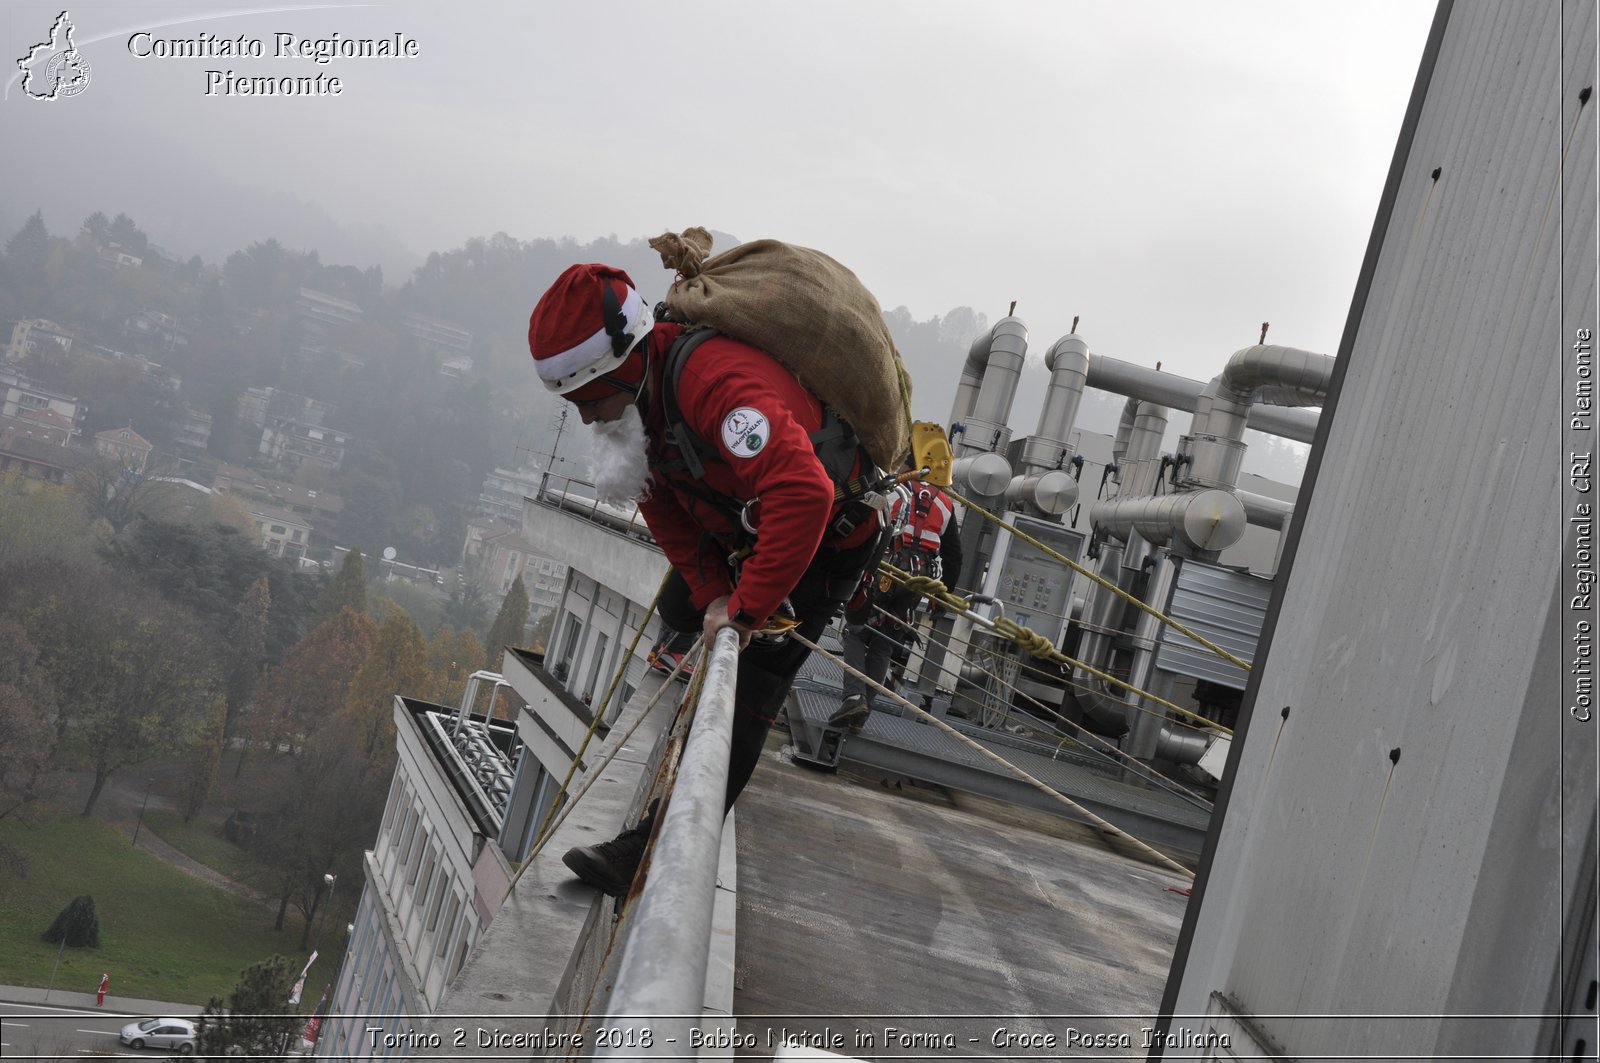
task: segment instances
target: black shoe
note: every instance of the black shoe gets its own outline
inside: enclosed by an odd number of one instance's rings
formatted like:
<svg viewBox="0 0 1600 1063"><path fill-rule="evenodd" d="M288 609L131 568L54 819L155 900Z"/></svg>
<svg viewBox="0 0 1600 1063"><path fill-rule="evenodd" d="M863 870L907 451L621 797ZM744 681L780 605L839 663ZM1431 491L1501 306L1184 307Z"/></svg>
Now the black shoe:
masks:
<svg viewBox="0 0 1600 1063"><path fill-rule="evenodd" d="M625 896L636 875L660 807L660 798L650 803L645 815L637 825L608 841L589 846L574 847L562 856L563 863L583 882L613 897Z"/></svg>
<svg viewBox="0 0 1600 1063"><path fill-rule="evenodd" d="M827 727L840 730L848 729L852 734L860 734L871 710L864 695L852 695L845 698L838 709L827 721Z"/></svg>

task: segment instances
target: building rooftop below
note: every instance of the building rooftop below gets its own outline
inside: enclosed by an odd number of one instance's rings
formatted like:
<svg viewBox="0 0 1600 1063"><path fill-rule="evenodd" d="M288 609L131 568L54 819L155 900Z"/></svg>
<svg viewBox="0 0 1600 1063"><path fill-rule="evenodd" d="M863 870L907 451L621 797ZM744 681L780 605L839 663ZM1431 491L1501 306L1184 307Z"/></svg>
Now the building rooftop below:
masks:
<svg viewBox="0 0 1600 1063"><path fill-rule="evenodd" d="M848 1056L925 1055L1008 1056L1078 1054L1068 1042L1072 1035L1117 1037L1136 1049L1159 1004L1187 899L1188 880L1122 852L1096 831L1055 816L893 777L807 769L786 756L777 733L737 808L739 876L734 1003L740 1037L755 1039L756 1055L770 1055L784 1031L804 1033L811 1045ZM1056 1038L1001 1045L993 1040L1001 1029L1023 1038ZM921 1045L897 1044L886 1027L925 1040ZM872 1037L872 1047L855 1044L857 1030Z"/></svg>

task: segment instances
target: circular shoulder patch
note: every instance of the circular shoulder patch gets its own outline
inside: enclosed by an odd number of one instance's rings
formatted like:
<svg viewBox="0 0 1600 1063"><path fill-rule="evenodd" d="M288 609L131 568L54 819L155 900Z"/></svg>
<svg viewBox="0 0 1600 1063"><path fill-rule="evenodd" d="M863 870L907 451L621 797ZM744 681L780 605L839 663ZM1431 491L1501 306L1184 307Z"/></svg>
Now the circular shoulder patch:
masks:
<svg viewBox="0 0 1600 1063"><path fill-rule="evenodd" d="M723 445L732 456L740 458L749 458L759 453L767 443L770 434L768 420L758 409L742 407L732 411L724 418L721 431Z"/></svg>

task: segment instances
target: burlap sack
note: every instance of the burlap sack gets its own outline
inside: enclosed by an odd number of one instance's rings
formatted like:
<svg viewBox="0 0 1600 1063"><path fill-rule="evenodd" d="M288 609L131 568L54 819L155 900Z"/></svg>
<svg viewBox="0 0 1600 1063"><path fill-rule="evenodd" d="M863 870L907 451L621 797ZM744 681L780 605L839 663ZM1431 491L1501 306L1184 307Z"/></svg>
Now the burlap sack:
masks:
<svg viewBox="0 0 1600 1063"><path fill-rule="evenodd" d="M679 234L665 234L649 241L667 267L679 275L664 300L676 320L710 326L770 353L854 427L875 464L893 471L909 452L911 433L911 383L875 298L851 271L819 251L771 240L751 241L708 259L713 239L707 230L696 227Z"/></svg>

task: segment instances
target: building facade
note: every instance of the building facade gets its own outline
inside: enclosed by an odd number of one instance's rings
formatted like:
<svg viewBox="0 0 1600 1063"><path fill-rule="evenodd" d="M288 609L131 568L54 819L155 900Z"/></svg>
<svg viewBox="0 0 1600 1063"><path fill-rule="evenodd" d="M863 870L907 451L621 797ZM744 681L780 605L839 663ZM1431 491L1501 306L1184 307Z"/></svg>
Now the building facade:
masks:
<svg viewBox="0 0 1600 1063"><path fill-rule="evenodd" d="M123 468L140 474L144 473L154 446L130 427L106 430L96 434L94 438L94 446L97 453Z"/></svg>
<svg viewBox="0 0 1600 1063"><path fill-rule="evenodd" d="M510 889L513 861L526 854L533 825L532 789L518 772L522 748L509 724L462 717L459 710L398 697L394 700L398 760L379 834L365 861L365 882L348 947L316 1050L319 1057L342 1060L396 1058L411 1054L410 1046L370 1036L368 1026L403 1031L410 1021L432 1014L481 933L490 925ZM498 680L481 672L468 683L467 699L479 689L479 679Z"/></svg>

